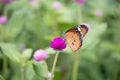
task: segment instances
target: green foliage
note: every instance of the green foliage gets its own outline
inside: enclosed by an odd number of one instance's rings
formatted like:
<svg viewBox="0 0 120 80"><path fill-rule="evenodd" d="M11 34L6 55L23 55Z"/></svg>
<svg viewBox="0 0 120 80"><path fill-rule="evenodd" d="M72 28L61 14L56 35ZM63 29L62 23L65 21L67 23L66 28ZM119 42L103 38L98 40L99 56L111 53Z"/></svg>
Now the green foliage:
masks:
<svg viewBox="0 0 120 80"><path fill-rule="evenodd" d="M42 62L34 62L33 64L33 68L37 76L42 77L43 78L47 76L46 72L47 74L48 72L48 70L47 65L45 61L40 61Z"/></svg>
<svg viewBox="0 0 120 80"><path fill-rule="evenodd" d="M20 53L17 49L15 45L10 43L0 43L0 46L3 54L5 55L11 60L17 63L20 63Z"/></svg>
<svg viewBox="0 0 120 80"><path fill-rule="evenodd" d="M46 75L51 69L54 57L51 57L54 55L55 51L49 47L50 41L55 37L64 36L61 34L70 28L75 26L83 22L89 23L91 27L91 28L88 32L83 39L83 43L81 49L76 53L72 52L72 51L69 46L64 50L60 53L58 60L57 68L55 72L55 76L54 80L71 80L72 76L74 61L76 59L75 55L80 54L78 70L77 80L119 80L120 68L120 35L119 37L120 31L120 22L120 0L86 0L85 4L82 5L78 3L74 2L74 0L60 0L61 4L61 8L57 9L53 7L53 2L54 4L55 0L37 0L37 2L35 6L30 3L29 0L16 0L13 2L8 4L4 4L0 1L0 15L6 15L9 21L5 24L0 24L0 65L1 63L0 70L0 80L21 80L21 68L24 68L25 80L47 80ZM44 49L47 51L48 55L48 59L45 61L37 62L33 60L33 55L35 50L41 48L39 49ZM96 10L101 10L102 12L102 16L97 16L95 13ZM26 48L22 50L19 49L21 44L25 44Z"/></svg>
<svg viewBox="0 0 120 80"><path fill-rule="evenodd" d="M4 80L2 76L0 74L0 80Z"/></svg>

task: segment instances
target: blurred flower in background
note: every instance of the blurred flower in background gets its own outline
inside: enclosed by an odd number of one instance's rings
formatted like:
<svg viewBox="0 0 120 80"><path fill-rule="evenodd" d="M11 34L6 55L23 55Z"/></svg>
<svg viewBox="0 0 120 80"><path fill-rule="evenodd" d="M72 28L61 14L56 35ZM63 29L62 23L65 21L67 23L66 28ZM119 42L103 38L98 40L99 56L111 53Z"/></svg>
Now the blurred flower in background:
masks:
<svg viewBox="0 0 120 80"><path fill-rule="evenodd" d="M76 2L81 3L79 4L84 4L86 0L73 0Z"/></svg>
<svg viewBox="0 0 120 80"><path fill-rule="evenodd" d="M0 16L0 24L5 24L7 21L7 17L5 16Z"/></svg>
<svg viewBox="0 0 120 80"><path fill-rule="evenodd" d="M19 45L19 49L22 51L26 48L26 45L22 43L22 44Z"/></svg>
<svg viewBox="0 0 120 80"><path fill-rule="evenodd" d="M62 6L60 2L57 1L52 4L53 8L58 9L62 8L60 7Z"/></svg>
<svg viewBox="0 0 120 80"><path fill-rule="evenodd" d="M62 50L66 48L66 44L63 38L59 37L58 37L56 38L55 38L51 41L50 46L52 48L56 50Z"/></svg>
<svg viewBox="0 0 120 80"><path fill-rule="evenodd" d="M34 58L34 60L39 61L45 60L48 56L47 52L44 50L40 49L35 51L33 56Z"/></svg>
<svg viewBox="0 0 120 80"><path fill-rule="evenodd" d="M40 5L39 4L38 0L29 0L30 5L36 8Z"/></svg>
<svg viewBox="0 0 120 80"><path fill-rule="evenodd" d="M47 75L48 80L49 79L52 78L52 73L48 72Z"/></svg>
<svg viewBox="0 0 120 80"><path fill-rule="evenodd" d="M6 3L10 3L14 0L0 0L0 2Z"/></svg>
<svg viewBox="0 0 120 80"><path fill-rule="evenodd" d="M103 13L101 9L96 9L94 12L95 16L100 17L104 14Z"/></svg>

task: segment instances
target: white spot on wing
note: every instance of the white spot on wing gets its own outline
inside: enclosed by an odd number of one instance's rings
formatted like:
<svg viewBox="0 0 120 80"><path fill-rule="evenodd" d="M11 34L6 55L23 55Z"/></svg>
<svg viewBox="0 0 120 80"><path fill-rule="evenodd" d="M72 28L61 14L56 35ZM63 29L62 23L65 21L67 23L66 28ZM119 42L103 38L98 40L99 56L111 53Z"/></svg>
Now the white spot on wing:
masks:
<svg viewBox="0 0 120 80"><path fill-rule="evenodd" d="M81 26L78 26L77 29L82 35L83 38L83 35L80 29Z"/></svg>

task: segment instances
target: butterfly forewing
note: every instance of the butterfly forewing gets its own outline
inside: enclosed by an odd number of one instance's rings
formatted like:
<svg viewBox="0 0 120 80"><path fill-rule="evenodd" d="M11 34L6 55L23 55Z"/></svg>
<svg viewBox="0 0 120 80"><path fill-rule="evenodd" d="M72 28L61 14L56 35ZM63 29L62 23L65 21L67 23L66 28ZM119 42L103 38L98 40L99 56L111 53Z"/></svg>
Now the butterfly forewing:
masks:
<svg viewBox="0 0 120 80"><path fill-rule="evenodd" d="M79 27L81 31L83 38L85 36L88 31L88 28L84 25L80 25L80 27Z"/></svg>
<svg viewBox="0 0 120 80"><path fill-rule="evenodd" d="M65 32L65 37L66 41L70 47L73 51L77 51L82 45L82 36L80 32L80 31L77 30L77 28L73 28Z"/></svg>

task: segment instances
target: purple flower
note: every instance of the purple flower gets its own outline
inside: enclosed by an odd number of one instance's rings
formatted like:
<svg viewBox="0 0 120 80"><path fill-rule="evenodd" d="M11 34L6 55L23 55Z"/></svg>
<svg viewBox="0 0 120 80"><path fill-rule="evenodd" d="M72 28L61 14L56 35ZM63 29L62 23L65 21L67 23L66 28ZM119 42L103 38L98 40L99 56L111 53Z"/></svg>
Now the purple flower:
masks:
<svg viewBox="0 0 120 80"><path fill-rule="evenodd" d="M52 48L56 50L61 50L66 48L66 44L63 38L59 37L58 37L56 38L55 38L51 41L50 46Z"/></svg>
<svg viewBox="0 0 120 80"><path fill-rule="evenodd" d="M89 32L90 29L90 25L86 23L81 23L81 25L85 25L88 29Z"/></svg>
<svg viewBox="0 0 120 80"><path fill-rule="evenodd" d="M97 17L101 17L103 15L102 10L98 9L97 10L96 9L94 13Z"/></svg>
<svg viewBox="0 0 120 80"><path fill-rule="evenodd" d="M41 49L40 49L36 51L35 51L33 56L34 58L34 60L39 61L41 61L47 58L48 55L46 51Z"/></svg>
<svg viewBox="0 0 120 80"><path fill-rule="evenodd" d="M84 4L86 0L75 0L75 2L77 2L81 4Z"/></svg>
<svg viewBox="0 0 120 80"><path fill-rule="evenodd" d="M7 21L7 17L5 16L0 16L0 24L5 24Z"/></svg>
<svg viewBox="0 0 120 80"><path fill-rule="evenodd" d="M53 8L58 9L62 8L61 7L61 3L57 1L52 4Z"/></svg>
<svg viewBox="0 0 120 80"><path fill-rule="evenodd" d="M10 3L14 0L0 0L0 2L6 3Z"/></svg>

